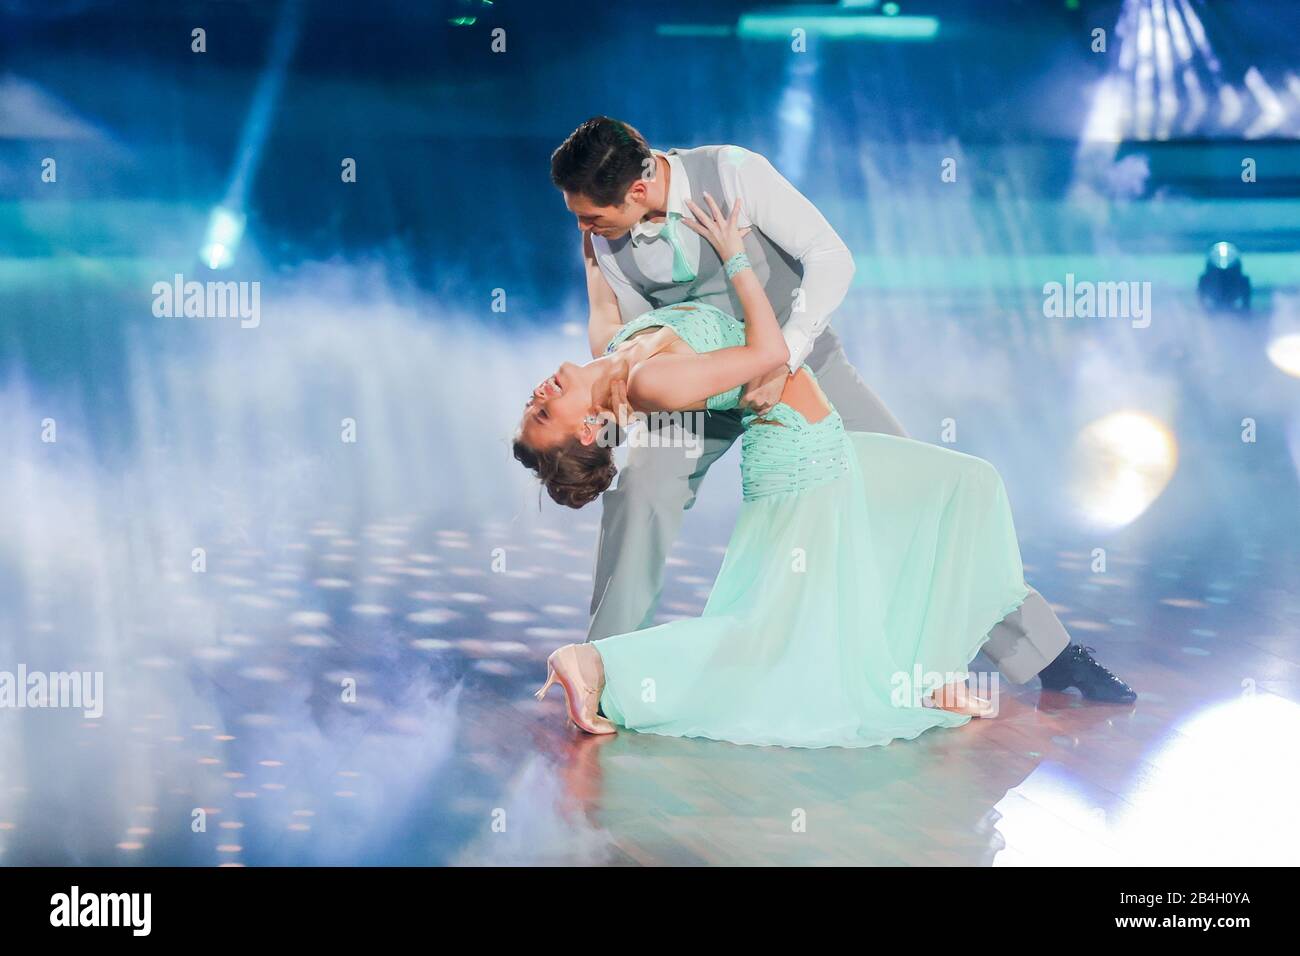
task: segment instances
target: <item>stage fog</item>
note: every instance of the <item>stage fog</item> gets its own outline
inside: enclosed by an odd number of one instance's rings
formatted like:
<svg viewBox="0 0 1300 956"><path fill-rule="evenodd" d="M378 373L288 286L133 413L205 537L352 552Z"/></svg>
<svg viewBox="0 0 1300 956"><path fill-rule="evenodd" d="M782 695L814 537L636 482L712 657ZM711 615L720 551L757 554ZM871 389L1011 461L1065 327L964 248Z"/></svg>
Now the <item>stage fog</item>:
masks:
<svg viewBox="0 0 1300 956"><path fill-rule="evenodd" d="M795 57L786 38L670 30L612 11L578 34L536 12L517 11L510 52L493 59L482 36L436 15L374 22L385 42L369 47L344 42L346 14L299 3L212 18L206 55L134 6L100 34L107 6L48 20L8 53L1 83L0 354L0 669L103 674L102 717L69 708L16 710L0 719L0 863L411 863L608 862L640 858L592 803L626 812L656 786L637 756L672 758L668 741L570 753L530 696L552 648L585 637L600 503L578 512L556 507L511 456L510 441L530 390L562 361L588 361L579 231L548 179L548 153L586 115L606 112L632 122L657 146L733 143L762 152L822 209L855 256L855 282L833 321L855 366L915 437L990 459L1005 478L1031 584L1050 594L1077 640L1101 644L1121 663L1167 677L1116 730L1138 798L1061 794L1075 732L1039 728L1038 763L991 776L953 801L953 815L972 825L997 806L1001 837L956 843L948 862L1022 862L1051 845L1054 862L1171 862L1183 839L1166 814L1192 791L1255 803L1272 830L1198 835L1196 845L1222 862L1282 861L1300 849L1300 831L1274 803L1297 782L1257 750L1236 761L1231 795L1197 764L1238 740L1300 731L1296 572L1300 514L1300 271L1295 266L1300 98L1292 52L1257 28L1262 4L1241 4L1241 20L1199 23L1153 93L1142 85L1151 9L1190 6L1126 1L1102 24L1121 56L1095 55L1084 20L1043 15L1039 43L1010 49L967 3L952 3L954 38L932 43L814 39ZM671 559L659 619L700 613L739 504L738 449L712 471ZM804 772L891 789L909 772L876 755L860 766L832 753L784 753L737 776L750 799ZM1253 287L1247 310L1197 294L1217 243L1230 243ZM635 62L678 58L672 79L603 58L618 38L635 43ZM1081 843L1069 834L1101 806L1107 835ZM492 813L504 806L517 825L496 841ZM743 832L711 836L746 861ZM672 108L673 82L693 91L690 110ZM671 3L658 20L687 23L689 6ZM930 825L899 798L900 826ZM600 800L583 763L599 764ZM1155 714L1170 737L1144 733Z"/></svg>

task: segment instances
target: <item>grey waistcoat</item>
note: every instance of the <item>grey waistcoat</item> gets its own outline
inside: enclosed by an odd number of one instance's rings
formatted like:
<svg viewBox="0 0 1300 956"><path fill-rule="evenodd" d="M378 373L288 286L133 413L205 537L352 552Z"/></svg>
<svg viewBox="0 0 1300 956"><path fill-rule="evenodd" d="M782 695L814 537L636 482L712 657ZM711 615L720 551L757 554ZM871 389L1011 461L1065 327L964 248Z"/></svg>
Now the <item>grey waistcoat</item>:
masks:
<svg viewBox="0 0 1300 956"><path fill-rule="evenodd" d="M726 276L719 256L710 244L700 236L700 253L696 279L685 283L652 280L643 273L636 261L635 246L629 234L608 243L615 260L628 282L655 308L689 300L707 302L738 318L743 318L739 300ZM756 227L744 239L745 250L754 271L764 288L781 325L788 320L794 301L793 293L802 283L803 265L776 245ZM690 184L690 196L696 204L708 210L703 193L707 192L717 200L724 216L730 214L730 206L723 201L723 190L718 172L719 152L729 148L724 146L703 146L698 148L668 151L680 158Z"/></svg>

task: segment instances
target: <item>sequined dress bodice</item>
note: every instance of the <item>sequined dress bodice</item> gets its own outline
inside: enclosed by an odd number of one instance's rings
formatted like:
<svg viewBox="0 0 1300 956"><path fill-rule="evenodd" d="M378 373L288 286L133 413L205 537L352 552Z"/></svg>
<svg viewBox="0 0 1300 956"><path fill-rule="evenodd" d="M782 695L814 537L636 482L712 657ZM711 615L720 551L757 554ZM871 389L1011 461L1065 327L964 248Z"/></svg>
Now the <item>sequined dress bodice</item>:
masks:
<svg viewBox="0 0 1300 956"><path fill-rule="evenodd" d="M695 352L703 353L746 344L743 322L706 303L690 303L663 307L647 312L625 324L611 340L606 349L606 355L633 335L645 329L655 327L668 327ZM708 397L706 404L708 410L724 410L737 408L743 388L738 386L731 390Z"/></svg>
<svg viewBox="0 0 1300 956"><path fill-rule="evenodd" d="M834 409L821 420L811 424L798 410L781 402L761 418L748 409L743 412L742 458L741 462L743 498L747 501L778 495L798 493L834 481L848 472L850 450L842 419ZM697 354L745 344L744 323L707 303L695 302L652 310L625 324L607 346L606 355L637 332L653 327L669 327ZM706 408L711 411L738 409L743 388L739 387L707 398Z"/></svg>

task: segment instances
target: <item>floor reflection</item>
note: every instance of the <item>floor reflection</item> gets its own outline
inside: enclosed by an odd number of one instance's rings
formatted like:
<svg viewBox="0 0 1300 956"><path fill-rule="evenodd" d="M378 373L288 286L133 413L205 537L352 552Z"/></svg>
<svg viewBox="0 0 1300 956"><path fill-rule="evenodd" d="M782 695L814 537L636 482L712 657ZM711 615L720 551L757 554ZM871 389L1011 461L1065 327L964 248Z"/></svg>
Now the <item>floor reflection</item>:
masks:
<svg viewBox="0 0 1300 956"><path fill-rule="evenodd" d="M87 621L85 608L50 606L29 652L29 666L68 661L105 672L106 704L99 720L69 710L9 711L0 716L0 859L7 863L310 864L1037 864L1295 862L1300 835L1287 810L1298 776L1294 742L1300 729L1300 683L1288 562L1223 552L1223 568L1114 550L1109 574L1092 574L1079 554L1038 541L1026 546L1027 564L1073 630L1142 691L1138 704L1124 708L1088 706L1077 697L1004 684L1000 717L869 751L764 749L650 736L585 737L566 725L557 695L539 704L530 698L550 649L582 635L593 522L552 528L545 514L526 532L506 520L452 528L413 515L353 528L318 522L273 548L218 547L210 574L175 576L172 591L158 591L130 647L89 647L69 625ZM674 553L664 616L697 612L721 556L719 547L691 530ZM493 573L491 556L504 551L511 559Z"/></svg>
<svg viewBox="0 0 1300 956"><path fill-rule="evenodd" d="M998 865L1294 865L1300 858L1300 827L1290 809L1300 767L1294 742L1300 727L1300 703L1277 696L1250 692L1238 698L1213 705L1166 730L1155 747L1146 747L1136 759L1123 761L1125 775L1108 788L1058 762L1044 763L998 804L999 826L1008 846L995 860ZM1102 733L1094 745L1114 742L1116 753L1124 753L1123 742Z"/></svg>

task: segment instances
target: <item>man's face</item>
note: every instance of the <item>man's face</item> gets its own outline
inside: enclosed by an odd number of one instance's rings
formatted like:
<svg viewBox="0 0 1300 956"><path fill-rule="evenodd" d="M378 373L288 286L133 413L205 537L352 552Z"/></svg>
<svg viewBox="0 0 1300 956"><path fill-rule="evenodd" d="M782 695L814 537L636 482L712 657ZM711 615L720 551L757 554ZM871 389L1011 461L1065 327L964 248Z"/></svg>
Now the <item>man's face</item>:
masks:
<svg viewBox="0 0 1300 956"><path fill-rule="evenodd" d="M564 192L565 205L577 218L579 229L607 239L618 239L624 235L643 218L647 209L636 201L631 193L621 206L598 206L584 195Z"/></svg>

